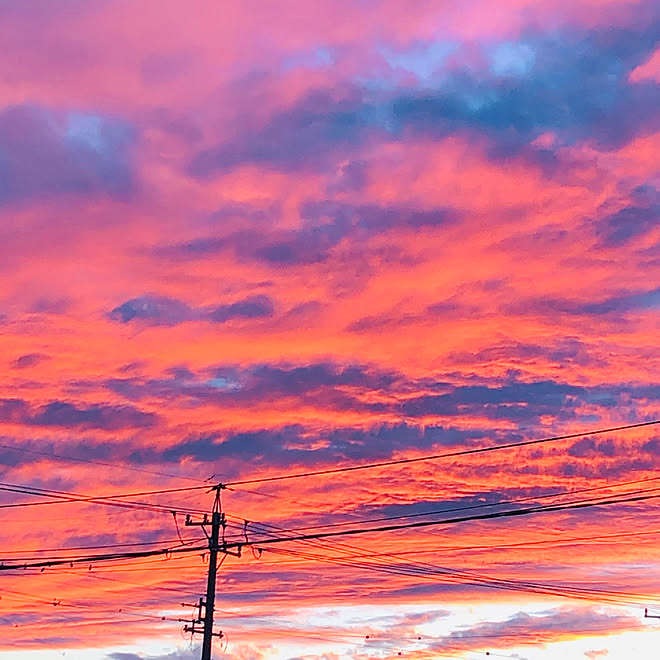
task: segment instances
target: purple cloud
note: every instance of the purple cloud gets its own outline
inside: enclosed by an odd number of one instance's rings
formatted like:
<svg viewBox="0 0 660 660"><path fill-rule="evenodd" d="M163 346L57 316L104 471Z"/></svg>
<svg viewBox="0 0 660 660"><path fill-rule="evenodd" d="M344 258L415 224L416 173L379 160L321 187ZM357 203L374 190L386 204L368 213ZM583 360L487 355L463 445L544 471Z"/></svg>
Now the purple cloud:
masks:
<svg viewBox="0 0 660 660"><path fill-rule="evenodd" d="M85 406L65 401L54 401L34 409L25 401L21 399L1 399L0 404L0 422L33 426L38 426L87 429L102 429L111 431L134 428L147 428L152 427L157 423L158 417L153 413L143 411L131 405L123 405L97 404Z"/></svg>
<svg viewBox="0 0 660 660"><path fill-rule="evenodd" d="M132 322L142 323L149 326L173 326L190 321L205 321L215 323L224 323L234 320L250 320L273 317L275 308L274 303L269 297L262 295L253 295L235 302L211 307L190 307L186 303L169 297L147 294L130 300L115 308L108 315L109 319L124 324Z"/></svg>
<svg viewBox="0 0 660 660"><path fill-rule="evenodd" d="M9 203L38 198L72 194L106 194L116 197L126 197L135 185L130 164L130 148L133 138L131 129L121 121L98 115L76 112L60 113L36 106L22 105L6 108L0 112L0 149L3 155L0 165L0 202Z"/></svg>

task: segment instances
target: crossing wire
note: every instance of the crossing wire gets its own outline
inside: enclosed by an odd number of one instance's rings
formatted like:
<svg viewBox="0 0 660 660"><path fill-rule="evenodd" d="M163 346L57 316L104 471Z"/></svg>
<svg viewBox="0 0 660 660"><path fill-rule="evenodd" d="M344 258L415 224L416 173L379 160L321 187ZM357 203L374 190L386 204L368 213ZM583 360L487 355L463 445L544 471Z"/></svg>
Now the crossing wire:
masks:
<svg viewBox="0 0 660 660"><path fill-rule="evenodd" d="M139 492L92 496L69 492L0 482L0 491L12 492L32 496L38 495L51 498L50 500L34 502L15 502L7 504L0 504L0 509L18 508L50 505L66 503L88 503L128 509L139 509L171 513L174 510L181 512L204 513L204 511L196 508L133 501L126 499L132 497L197 490L209 490L211 486L194 486L182 488L153 490Z"/></svg>
<svg viewBox="0 0 660 660"><path fill-rule="evenodd" d="M424 512L414 512L382 517L332 523L296 527L296 531L302 531L351 526L351 525L419 517L423 517L470 510L496 507L540 500L556 498L601 490L611 490L623 486L646 483L660 480L660 477L648 477L641 479L621 482L592 487L560 491L555 493L524 497L496 502L487 502ZM658 489L643 489L638 491L630 491L624 494L629 495L649 491ZM238 521L243 520L235 516L228 516Z"/></svg>
<svg viewBox="0 0 660 660"><path fill-rule="evenodd" d="M398 459L367 464L355 465L294 473L226 482L223 486L238 486L279 481L371 469L436 460L447 458L497 451L514 448L541 444L593 435L597 435L659 425L660 419L650 421L549 437L478 448L461 450L417 457Z"/></svg>
<svg viewBox="0 0 660 660"><path fill-rule="evenodd" d="M545 505L498 512L492 512L439 520L420 521L363 528L295 535L291 536L279 536L252 541L247 537L239 541L226 542L222 544L222 551L245 547L258 547L295 541L306 541L417 528L455 524L463 522L529 515L538 513L580 509L598 506L604 506L645 501L660 498L660 494L627 496L621 496L591 500L579 500L567 503ZM15 570L19 568L37 568L79 563L119 560L204 551L208 549L208 545L181 546L149 550L66 557L46 558L36 561L17 563L0 563L0 571Z"/></svg>
<svg viewBox="0 0 660 660"><path fill-rule="evenodd" d="M14 445L0 444L0 448L12 451L31 454L62 461L96 465L157 476L173 478L198 483L202 480L184 476L141 468L129 466L124 464L107 462L70 456L27 448Z"/></svg>
<svg viewBox="0 0 660 660"><path fill-rule="evenodd" d="M498 512L493 512L440 520L420 521L399 524L383 525L378 527L356 528L345 530L313 533L287 537L277 537L254 541L248 539L228 543L224 546L228 549L251 546L261 546L291 541L311 540L380 532L387 532L415 528L454 524L462 522L529 515L537 513L580 509L598 506L646 501L660 498L660 494L652 495L639 495L632 497L616 497L608 499L603 498L596 501L578 501L570 503L545 505Z"/></svg>
<svg viewBox="0 0 660 660"><path fill-rule="evenodd" d="M131 552L113 553L79 556L63 557L42 559L35 561L15 563L0 562L0 571L33 568L44 568L62 565L83 564L110 561L124 560L136 558L149 557L204 551L209 550L207 545L174 547Z"/></svg>

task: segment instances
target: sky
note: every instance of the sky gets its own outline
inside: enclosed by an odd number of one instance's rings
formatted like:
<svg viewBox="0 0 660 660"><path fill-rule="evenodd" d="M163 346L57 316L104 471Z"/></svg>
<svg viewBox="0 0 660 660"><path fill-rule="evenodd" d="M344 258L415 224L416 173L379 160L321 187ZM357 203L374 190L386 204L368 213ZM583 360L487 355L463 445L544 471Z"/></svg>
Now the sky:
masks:
<svg viewBox="0 0 660 660"><path fill-rule="evenodd" d="M660 419L660 159L660 5L654 0L241 0L0 0L0 521L0 660L193 660L201 642L181 630L205 588L208 559L201 527L184 525L213 507L212 484L222 483L227 540L255 544L224 558L218 574L215 657L227 660L515 659L618 660L648 656L660 643L660 619L644 618L644 608L660 615L659 428L653 425L597 434L588 432ZM364 529L434 520L432 525L298 542L283 540L297 531ZM96 562L91 554L165 549L169 554ZM582 432L566 440L466 454L458 452ZM488 513L549 506L554 510L488 519ZM450 453L450 457L387 465L391 461ZM609 505L565 508L604 497L617 500ZM326 471L375 463L387 464L358 471ZM60 558L64 564L38 567L29 564Z"/></svg>

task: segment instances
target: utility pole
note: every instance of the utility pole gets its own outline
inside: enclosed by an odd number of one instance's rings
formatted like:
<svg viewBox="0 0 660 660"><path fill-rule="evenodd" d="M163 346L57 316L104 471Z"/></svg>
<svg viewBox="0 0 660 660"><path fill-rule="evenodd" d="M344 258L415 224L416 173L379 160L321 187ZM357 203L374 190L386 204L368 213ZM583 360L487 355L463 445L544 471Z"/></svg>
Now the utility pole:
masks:
<svg viewBox="0 0 660 660"><path fill-rule="evenodd" d="M226 527L226 518L221 509L221 500L220 493L223 486L220 484L215 487L216 494L210 521L206 513L201 522L193 522L188 514L185 522L186 526L200 526L204 532L209 542L209 559L206 597L199 600L198 606L198 616L184 627L184 631L194 634L203 634L203 640L201 660L211 660L212 644L213 637L223 638L222 631L214 632L213 625L218 553L221 549L226 554L225 544L223 535L223 547L220 546L220 531ZM210 523L211 529L210 536L206 529ZM203 628L195 627L203 622Z"/></svg>

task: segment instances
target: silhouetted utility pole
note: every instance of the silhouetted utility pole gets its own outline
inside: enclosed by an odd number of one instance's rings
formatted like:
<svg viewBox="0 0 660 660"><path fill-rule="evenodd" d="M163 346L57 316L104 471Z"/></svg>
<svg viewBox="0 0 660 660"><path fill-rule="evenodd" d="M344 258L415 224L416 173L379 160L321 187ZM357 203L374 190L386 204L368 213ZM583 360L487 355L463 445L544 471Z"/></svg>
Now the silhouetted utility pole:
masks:
<svg viewBox="0 0 660 660"><path fill-rule="evenodd" d="M184 627L184 631L194 634L203 634L203 640L201 660L211 660L212 644L213 637L223 638L223 632L213 632L213 625L218 552L221 550L226 553L223 540L223 547L220 546L220 531L226 527L226 518L221 509L221 500L220 493L222 485L215 486L216 494L210 521L206 513L201 522L193 522L188 514L185 521L186 526L200 526L207 537L209 544L209 559L206 598L200 598L198 606L198 616ZM207 531L207 527L210 523L211 529L211 535ZM203 628L195 627L203 622Z"/></svg>
<svg viewBox="0 0 660 660"><path fill-rule="evenodd" d="M644 618L649 618L660 619L660 615L649 615L648 612L648 608L645 608L644 614Z"/></svg>

